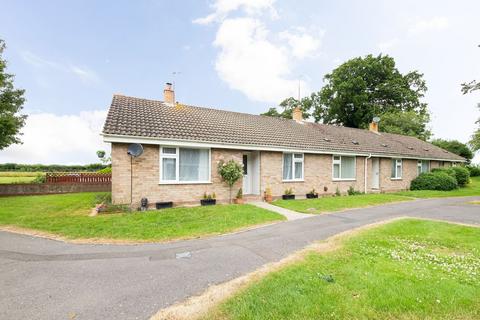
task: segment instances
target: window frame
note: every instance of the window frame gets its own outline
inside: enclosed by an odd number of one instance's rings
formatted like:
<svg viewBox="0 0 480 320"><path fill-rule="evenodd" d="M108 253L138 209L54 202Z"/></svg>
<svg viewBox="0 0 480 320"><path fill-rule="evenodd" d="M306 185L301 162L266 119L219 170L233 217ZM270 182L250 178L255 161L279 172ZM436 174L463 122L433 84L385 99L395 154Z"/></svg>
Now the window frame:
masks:
<svg viewBox="0 0 480 320"><path fill-rule="evenodd" d="M430 166L431 164L429 160L418 160L417 163L417 176L423 173L430 172ZM423 171L423 164L426 163L427 163L427 170L425 171Z"/></svg>
<svg viewBox="0 0 480 320"><path fill-rule="evenodd" d="M392 158L392 162L395 161L395 177L392 177L392 175L390 176L391 180L402 180L403 174L403 159L401 158ZM401 174L400 176L396 175L398 174L398 167L402 168L401 169Z"/></svg>
<svg viewBox="0 0 480 320"><path fill-rule="evenodd" d="M282 158L282 182L304 182L305 157L304 153L284 152L283 151ZM292 179L285 179L284 176L284 167L285 155L289 153L292 157ZM301 178L295 178L295 163L298 162L302 163ZM295 155L302 155L301 160L300 158L296 158Z"/></svg>
<svg viewBox="0 0 480 320"><path fill-rule="evenodd" d="M356 168L357 170L356 160L357 156L333 154L335 155L332 155L332 181L356 181ZM342 174L341 175L342 169L342 157L353 157L354 159L354 177L352 178L341 178ZM334 173L334 168L336 164L339 164L339 178L335 178ZM339 157L339 159L335 161L335 157Z"/></svg>
<svg viewBox="0 0 480 320"><path fill-rule="evenodd" d="M178 184L207 184L211 183L211 148L193 147L183 147L167 145L159 145L159 184L165 185ZM202 181L179 181L180 174L179 170L180 168L180 149L208 150L208 180ZM162 180L162 161L167 158L176 159L176 163L175 167L176 169L175 180ZM171 148L176 150L176 154L163 153L163 148Z"/></svg>

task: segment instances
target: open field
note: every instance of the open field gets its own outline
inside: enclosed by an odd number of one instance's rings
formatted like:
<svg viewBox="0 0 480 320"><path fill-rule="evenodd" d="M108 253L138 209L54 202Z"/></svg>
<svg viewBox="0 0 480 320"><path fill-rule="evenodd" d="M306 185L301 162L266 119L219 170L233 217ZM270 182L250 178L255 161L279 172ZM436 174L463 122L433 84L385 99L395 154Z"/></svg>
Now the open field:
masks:
<svg viewBox="0 0 480 320"><path fill-rule="evenodd" d="M91 209L94 205L96 193L77 193L70 194L12 197L0 198L0 225L7 225L38 230L73 239L116 239L142 241L162 241L176 239L192 238L207 235L220 234L255 225L282 220L285 218L276 213L249 205L222 205L187 208L176 208L144 212L105 214L93 217L88 216Z"/></svg>
<svg viewBox="0 0 480 320"><path fill-rule="evenodd" d="M22 183L29 183L33 181L38 175L45 175L45 173L43 172L14 172L6 171L4 172L0 172L0 184Z"/></svg>
<svg viewBox="0 0 480 320"><path fill-rule="evenodd" d="M480 318L480 280L480 228L421 220L408 219L394 222L347 237L340 241L336 250L325 253L311 251L301 260L268 275L261 280L252 282L249 286L211 311L205 319L476 319Z"/></svg>

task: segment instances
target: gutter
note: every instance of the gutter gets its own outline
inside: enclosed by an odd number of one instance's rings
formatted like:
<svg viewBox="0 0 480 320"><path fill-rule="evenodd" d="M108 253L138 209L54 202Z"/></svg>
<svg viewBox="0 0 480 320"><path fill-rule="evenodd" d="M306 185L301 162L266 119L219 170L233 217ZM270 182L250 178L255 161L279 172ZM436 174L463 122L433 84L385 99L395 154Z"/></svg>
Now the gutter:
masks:
<svg viewBox="0 0 480 320"><path fill-rule="evenodd" d="M366 195L367 191L367 183L368 177L367 179L368 165L368 158L369 160L372 156L371 152L365 159L364 166L364 192Z"/></svg>

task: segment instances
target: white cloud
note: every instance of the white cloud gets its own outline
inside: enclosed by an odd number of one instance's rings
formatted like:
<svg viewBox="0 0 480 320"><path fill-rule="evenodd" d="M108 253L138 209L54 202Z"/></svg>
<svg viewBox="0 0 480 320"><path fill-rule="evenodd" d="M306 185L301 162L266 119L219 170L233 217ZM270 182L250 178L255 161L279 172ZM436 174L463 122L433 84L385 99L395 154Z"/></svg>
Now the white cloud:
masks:
<svg viewBox="0 0 480 320"><path fill-rule="evenodd" d="M269 12L271 17L274 18L278 17L278 14L273 5L276 0L216 0L211 6L214 12L204 17L193 20L193 23L205 25L216 21L220 21L226 18L228 14L234 11L239 10L243 10L246 14L250 16L260 14L264 12L265 10Z"/></svg>
<svg viewBox="0 0 480 320"><path fill-rule="evenodd" d="M0 163L12 162L21 163L36 163L51 164L55 163L74 164L84 164L98 162L95 152L100 149L106 150L110 147L103 142L100 134L107 112L103 110L96 111L88 111L73 115L57 115L49 113L30 114L22 131L24 133L21 139L24 143L19 145L13 145L0 152Z"/></svg>
<svg viewBox="0 0 480 320"><path fill-rule="evenodd" d="M445 17L432 17L434 18L419 20L416 22L409 28L408 32L411 34L418 34L430 31L434 31L443 30L449 27L449 20Z"/></svg>
<svg viewBox="0 0 480 320"><path fill-rule="evenodd" d="M325 32L321 30L313 34L309 34L305 28L295 28L294 30L288 31L284 31L279 34L280 39L286 40L291 48L293 56L302 59L302 58L314 56L317 53L321 43L321 39Z"/></svg>
<svg viewBox="0 0 480 320"><path fill-rule="evenodd" d="M216 70L220 78L228 84L230 88L241 91L251 100L273 103L278 103L286 97L295 96L298 88L298 76L294 71L295 64L300 60L318 54L324 31L317 29L313 32L301 27L292 28L288 30L272 34L265 23L272 18L278 18L278 14L273 6L274 0L250 1L230 1L218 0L212 5L214 12L206 17L194 20L194 23L206 24L214 22L218 22L218 28L213 45L219 49L215 64ZM306 81L301 81L302 92L309 93L309 89ZM230 17L230 15L237 11L243 12L240 16ZM266 15L267 19L262 20Z"/></svg>
<svg viewBox="0 0 480 320"><path fill-rule="evenodd" d="M23 60L32 66L41 69L45 69L45 68L71 74L78 78L81 82L88 84L96 84L100 82L99 76L92 70L86 67L81 67L76 65L57 62L45 59L29 51L21 51L20 54Z"/></svg>
<svg viewBox="0 0 480 320"><path fill-rule="evenodd" d="M385 53L389 51L395 47L400 43L400 40L397 38L395 38L390 40L382 42L377 45L380 52Z"/></svg>
<svg viewBox="0 0 480 320"><path fill-rule="evenodd" d="M226 19L219 28L214 44L221 50L217 58L215 67L221 79L229 84L231 88L241 91L253 100L278 103L284 98L295 93L298 83L297 79L288 79L287 76L291 74L291 63L287 49L281 46L276 45L267 39L268 33L263 23L256 19L250 18L236 18L234 19ZM307 87L304 83L302 87Z"/></svg>

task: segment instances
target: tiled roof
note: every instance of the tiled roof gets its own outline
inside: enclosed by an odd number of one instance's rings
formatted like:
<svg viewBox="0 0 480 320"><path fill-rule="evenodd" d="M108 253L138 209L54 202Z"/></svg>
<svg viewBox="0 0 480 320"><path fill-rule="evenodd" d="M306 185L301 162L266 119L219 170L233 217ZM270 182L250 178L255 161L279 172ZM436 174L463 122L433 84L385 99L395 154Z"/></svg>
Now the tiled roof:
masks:
<svg viewBox="0 0 480 320"><path fill-rule="evenodd" d="M356 153L366 154L370 153L389 156L398 156L463 161L463 158L433 145L413 137L386 133L374 133L367 130L307 122L299 122L287 119L234 112L179 104L173 105L160 101L143 99L118 95L114 95L103 130L104 135L108 135L180 140L200 142L259 146L316 151Z"/></svg>

